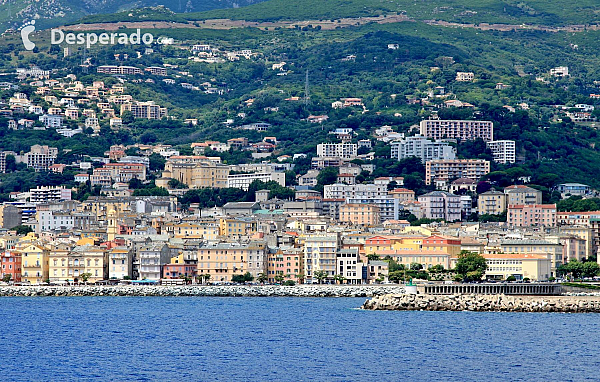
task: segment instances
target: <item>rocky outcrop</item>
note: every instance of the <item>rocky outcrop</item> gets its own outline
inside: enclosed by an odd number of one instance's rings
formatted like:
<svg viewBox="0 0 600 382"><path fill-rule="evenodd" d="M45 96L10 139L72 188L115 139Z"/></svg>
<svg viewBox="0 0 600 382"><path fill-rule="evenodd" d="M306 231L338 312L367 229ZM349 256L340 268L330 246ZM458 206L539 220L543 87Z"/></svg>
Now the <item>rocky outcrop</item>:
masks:
<svg viewBox="0 0 600 382"><path fill-rule="evenodd" d="M415 310L438 311L478 311L487 312L492 311L515 312L553 312L576 313L600 313L600 297L582 296L564 296L559 297L549 296L542 297L538 296L477 295L422 295L400 294L389 294L375 297L363 304L362 308L370 310Z"/></svg>
<svg viewBox="0 0 600 382"><path fill-rule="evenodd" d="M378 285L368 286L322 285L274 286L206 286L193 285L189 286L0 286L0 297L14 296L25 297L43 296L41 297L63 296L183 296L261 297L370 297L393 293L404 293L404 286L382 286Z"/></svg>

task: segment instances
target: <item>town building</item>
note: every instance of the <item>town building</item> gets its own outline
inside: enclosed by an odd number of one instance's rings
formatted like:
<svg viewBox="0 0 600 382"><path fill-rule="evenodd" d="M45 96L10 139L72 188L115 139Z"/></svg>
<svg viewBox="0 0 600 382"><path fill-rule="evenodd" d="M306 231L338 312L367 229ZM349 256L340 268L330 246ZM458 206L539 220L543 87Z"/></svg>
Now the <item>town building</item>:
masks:
<svg viewBox="0 0 600 382"><path fill-rule="evenodd" d="M339 222L349 223L353 225L375 225L380 223L380 212L378 206L371 204L344 204L340 207L339 214Z"/></svg>
<svg viewBox="0 0 600 382"><path fill-rule="evenodd" d="M478 213L481 215L485 214L492 215L499 215L506 211L507 206L506 201L507 196L505 193L493 190L482 193L478 196Z"/></svg>
<svg viewBox="0 0 600 382"><path fill-rule="evenodd" d="M471 120L450 120L428 119L420 122L420 133L422 136L436 140L450 139L469 140L474 140L480 138L487 142L493 140L493 122L489 121Z"/></svg>
<svg viewBox="0 0 600 382"><path fill-rule="evenodd" d="M514 227L525 227L529 226L548 227L555 227L557 223L557 214L556 204L543 204L521 205L512 205L508 205L507 221L508 225Z"/></svg>
<svg viewBox="0 0 600 382"><path fill-rule="evenodd" d="M461 211L461 201L460 196L451 194L444 191L434 191L420 196L419 195L418 200L422 207L424 217L431 219L441 219L450 222L461 220L462 216Z"/></svg>
<svg viewBox="0 0 600 382"><path fill-rule="evenodd" d="M353 159L357 157L358 144L348 143L323 143L317 145L317 156L322 157L337 157L347 159Z"/></svg>
<svg viewBox="0 0 600 382"><path fill-rule="evenodd" d="M477 181L486 174L490 172L490 162L485 160L477 159L455 159L453 160L436 160L426 162L426 174L425 183L428 185L440 181L446 184L452 179L461 178L468 178Z"/></svg>
<svg viewBox="0 0 600 382"><path fill-rule="evenodd" d="M516 145L515 141L509 140L498 140L487 142L487 146L492 152L494 162L503 164L516 162Z"/></svg>
<svg viewBox="0 0 600 382"><path fill-rule="evenodd" d="M390 142L391 150L391 157L394 159L400 160L412 157L419 157L423 163L430 160L451 159L455 159L456 155L456 149L447 143L438 141L434 142L420 135L409 137L407 137L402 140Z"/></svg>

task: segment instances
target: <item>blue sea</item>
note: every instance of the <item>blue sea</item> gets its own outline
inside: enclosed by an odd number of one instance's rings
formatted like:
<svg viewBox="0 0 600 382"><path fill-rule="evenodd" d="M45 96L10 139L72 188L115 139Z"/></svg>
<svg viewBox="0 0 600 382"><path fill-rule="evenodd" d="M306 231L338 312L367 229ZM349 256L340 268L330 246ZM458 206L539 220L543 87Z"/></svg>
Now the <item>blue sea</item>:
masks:
<svg viewBox="0 0 600 382"><path fill-rule="evenodd" d="M479 313L475 312L397 312L356 310L364 300L351 298L246 298L66 297L62 298L0 298L0 377L7 381L376 381L598 381L600 377L600 359L598 349L600 314Z"/></svg>

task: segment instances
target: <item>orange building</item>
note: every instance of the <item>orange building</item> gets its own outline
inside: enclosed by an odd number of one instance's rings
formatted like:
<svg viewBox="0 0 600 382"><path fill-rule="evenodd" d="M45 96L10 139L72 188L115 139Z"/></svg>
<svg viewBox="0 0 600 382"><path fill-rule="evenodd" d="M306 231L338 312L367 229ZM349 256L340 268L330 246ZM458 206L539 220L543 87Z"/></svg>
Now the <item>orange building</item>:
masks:
<svg viewBox="0 0 600 382"><path fill-rule="evenodd" d="M343 204L339 210L340 217L339 222L347 222L356 225L375 225L380 223L380 210L378 206L371 204Z"/></svg>
<svg viewBox="0 0 600 382"><path fill-rule="evenodd" d="M2 279L3 278L8 275L10 275L10 281L15 282L21 282L21 268L22 258L20 253L7 251L0 255L0 266Z"/></svg>

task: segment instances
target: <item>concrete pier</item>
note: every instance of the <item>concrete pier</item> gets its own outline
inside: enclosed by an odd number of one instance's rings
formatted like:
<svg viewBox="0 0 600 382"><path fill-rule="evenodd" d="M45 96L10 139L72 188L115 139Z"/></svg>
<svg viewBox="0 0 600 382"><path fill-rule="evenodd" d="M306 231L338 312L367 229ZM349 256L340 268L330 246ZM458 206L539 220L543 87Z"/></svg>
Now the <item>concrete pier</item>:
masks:
<svg viewBox="0 0 600 382"><path fill-rule="evenodd" d="M426 284L419 287L419 294L442 295L482 294L485 295L496 295L500 294L509 295L531 295L552 296L561 295L562 289L561 284L543 283L545 284L523 283L504 283L500 284L492 283L486 283L482 284Z"/></svg>

